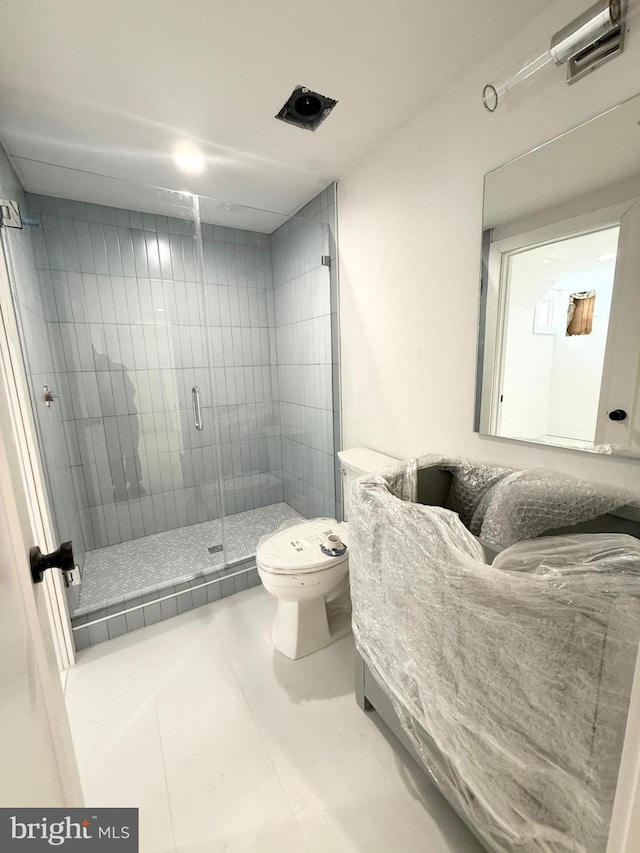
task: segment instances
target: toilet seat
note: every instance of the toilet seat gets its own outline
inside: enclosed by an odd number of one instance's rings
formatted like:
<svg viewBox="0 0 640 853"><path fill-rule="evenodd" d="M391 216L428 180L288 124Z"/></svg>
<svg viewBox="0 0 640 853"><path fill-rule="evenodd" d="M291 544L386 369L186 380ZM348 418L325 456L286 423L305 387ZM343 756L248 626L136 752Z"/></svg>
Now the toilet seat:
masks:
<svg viewBox="0 0 640 853"><path fill-rule="evenodd" d="M335 567L347 561L349 557L348 547L344 554L334 557L326 555L321 551L321 545L329 533L339 533L343 542L347 543L348 527L332 519L317 519L310 521L305 521L277 532L262 543L257 550L256 557L257 566L262 570L274 574L294 575L317 572Z"/></svg>

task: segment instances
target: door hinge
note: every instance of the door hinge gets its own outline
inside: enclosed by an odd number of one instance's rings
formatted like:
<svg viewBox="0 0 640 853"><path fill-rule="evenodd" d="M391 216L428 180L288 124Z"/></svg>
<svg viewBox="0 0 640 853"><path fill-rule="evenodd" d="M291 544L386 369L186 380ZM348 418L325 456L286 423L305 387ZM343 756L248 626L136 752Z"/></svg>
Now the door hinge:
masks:
<svg viewBox="0 0 640 853"><path fill-rule="evenodd" d="M10 199L0 199L0 226L2 226L21 229L23 227L18 202Z"/></svg>
<svg viewBox="0 0 640 853"><path fill-rule="evenodd" d="M331 267L331 257L328 255L322 255L321 260L321 264L328 267Z"/></svg>

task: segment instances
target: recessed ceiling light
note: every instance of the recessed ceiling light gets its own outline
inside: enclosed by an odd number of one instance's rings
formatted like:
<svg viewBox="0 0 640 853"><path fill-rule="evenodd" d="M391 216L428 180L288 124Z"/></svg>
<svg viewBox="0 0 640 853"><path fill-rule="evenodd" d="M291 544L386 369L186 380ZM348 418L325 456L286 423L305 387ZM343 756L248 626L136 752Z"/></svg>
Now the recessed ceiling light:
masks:
<svg viewBox="0 0 640 853"><path fill-rule="evenodd" d="M184 172L190 174L197 174L203 172L206 165L205 158L197 151L193 148L188 146L183 146L174 151L173 156L174 161L179 169Z"/></svg>
<svg viewBox="0 0 640 853"><path fill-rule="evenodd" d="M610 253L605 253L600 256L596 259L600 262L609 262L616 259L616 254L614 253L608 252Z"/></svg>

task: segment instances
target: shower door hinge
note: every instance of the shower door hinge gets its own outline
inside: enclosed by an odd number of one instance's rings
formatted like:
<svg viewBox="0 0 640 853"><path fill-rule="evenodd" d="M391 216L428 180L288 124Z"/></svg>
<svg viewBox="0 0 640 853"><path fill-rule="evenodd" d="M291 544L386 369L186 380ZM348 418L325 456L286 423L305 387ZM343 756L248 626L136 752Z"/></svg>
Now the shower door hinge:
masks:
<svg viewBox="0 0 640 853"><path fill-rule="evenodd" d="M321 264L328 267L331 267L331 257L328 255L322 255L321 260Z"/></svg>
<svg viewBox="0 0 640 853"><path fill-rule="evenodd" d="M16 201L8 199L0 199L0 226L3 226L22 229L22 222L18 203Z"/></svg>

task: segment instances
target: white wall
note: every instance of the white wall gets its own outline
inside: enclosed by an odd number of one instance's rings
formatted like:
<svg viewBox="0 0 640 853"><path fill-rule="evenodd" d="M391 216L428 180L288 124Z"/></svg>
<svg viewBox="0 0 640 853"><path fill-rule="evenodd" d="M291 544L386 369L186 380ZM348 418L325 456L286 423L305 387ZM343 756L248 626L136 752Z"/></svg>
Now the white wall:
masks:
<svg viewBox="0 0 640 853"><path fill-rule="evenodd" d="M640 488L640 462L523 444L504 439L481 437L473 433L473 422L483 185L483 174L638 92L640 85L640 37L636 31L629 34L625 54L570 88L564 82L564 69L548 68L536 82L516 93L493 116L485 112L480 97L483 84L507 70L539 46L548 44L550 35L586 8L585 0L564 0L555 4L488 61L450 89L411 122L344 175L339 186L342 369L344 446L365 445L392 455L407 456L432 451L463 454L516 466L545 466L601 481Z"/></svg>
<svg viewBox="0 0 640 853"><path fill-rule="evenodd" d="M510 282L507 311L505 347L501 388L502 401L499 406L500 418L498 432L503 435L536 438L546 435L548 431L550 398L552 382L555 336L534 333L534 319L536 304L552 286L550 282L540 282L530 268L530 253L525 252L512 257L510 265Z"/></svg>

